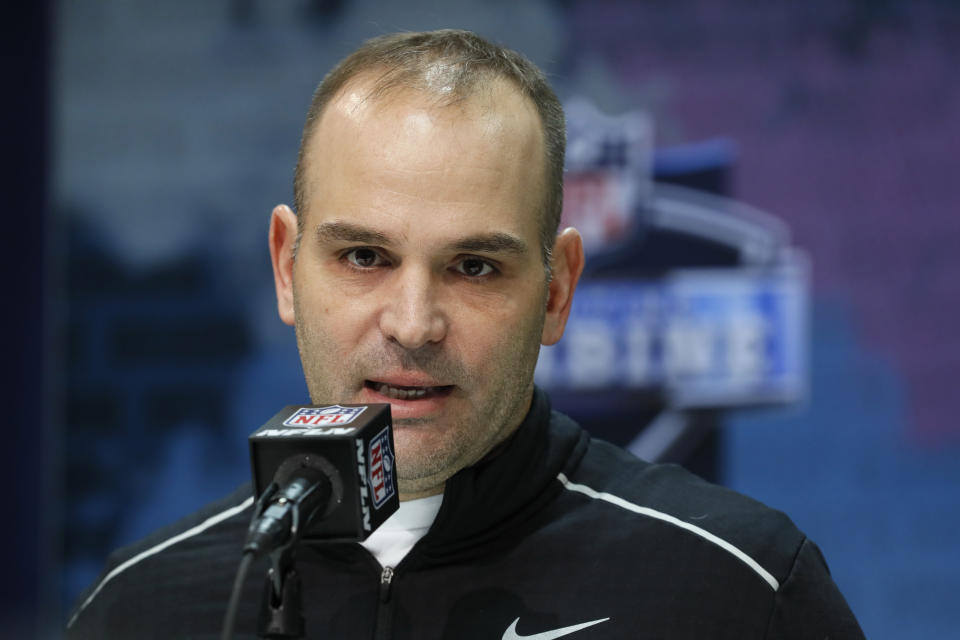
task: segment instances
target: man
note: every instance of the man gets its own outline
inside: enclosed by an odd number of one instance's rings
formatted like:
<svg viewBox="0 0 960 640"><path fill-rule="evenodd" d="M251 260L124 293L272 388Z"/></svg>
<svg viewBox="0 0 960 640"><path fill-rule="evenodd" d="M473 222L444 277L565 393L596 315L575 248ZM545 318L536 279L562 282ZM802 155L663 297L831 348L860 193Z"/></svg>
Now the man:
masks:
<svg viewBox="0 0 960 640"><path fill-rule="evenodd" d="M561 205L564 132L561 107L540 72L524 58L463 31L391 35L368 42L334 69L319 87L308 114L295 179L295 212L282 204L273 210L269 239L281 320L295 327L304 370L313 402L392 403L401 510L364 544L301 544L296 551L308 636L336 638L675 638L862 638L816 547L780 513L672 467L652 466L589 436L565 416L550 412L548 398L532 384L539 346L560 340L583 263L581 240L573 228L557 234ZM101 579L83 596L69 623L70 637L217 637L249 514L249 486L217 504L115 555ZM238 628L247 638L255 632L263 572L245 583Z"/></svg>

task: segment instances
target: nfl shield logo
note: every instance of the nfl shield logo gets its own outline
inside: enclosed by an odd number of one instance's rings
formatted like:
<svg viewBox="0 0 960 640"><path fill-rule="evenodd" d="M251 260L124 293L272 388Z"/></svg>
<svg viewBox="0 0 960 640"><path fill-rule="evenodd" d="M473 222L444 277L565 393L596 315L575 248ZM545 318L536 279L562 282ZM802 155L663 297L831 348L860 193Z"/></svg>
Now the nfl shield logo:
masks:
<svg viewBox="0 0 960 640"><path fill-rule="evenodd" d="M345 407L338 405L310 408L300 408L282 423L285 426L311 428L315 427L336 426L343 426L350 423L365 410L367 406L351 407Z"/></svg>
<svg viewBox="0 0 960 640"><path fill-rule="evenodd" d="M394 469L395 459L390 447L389 427L384 429L370 441L368 456L369 479L373 497L374 506L377 510L389 499L394 495L395 491Z"/></svg>

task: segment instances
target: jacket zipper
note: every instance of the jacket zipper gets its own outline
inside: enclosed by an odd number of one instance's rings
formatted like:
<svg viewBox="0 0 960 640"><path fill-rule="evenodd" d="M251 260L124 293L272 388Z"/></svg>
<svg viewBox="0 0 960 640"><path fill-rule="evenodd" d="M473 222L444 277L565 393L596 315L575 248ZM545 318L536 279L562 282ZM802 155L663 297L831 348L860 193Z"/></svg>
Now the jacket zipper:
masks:
<svg viewBox="0 0 960 640"><path fill-rule="evenodd" d="M383 568L380 575L379 598L375 636L375 640L387 640L392 637L393 608L392 599L392 583L394 575L394 569L388 566Z"/></svg>

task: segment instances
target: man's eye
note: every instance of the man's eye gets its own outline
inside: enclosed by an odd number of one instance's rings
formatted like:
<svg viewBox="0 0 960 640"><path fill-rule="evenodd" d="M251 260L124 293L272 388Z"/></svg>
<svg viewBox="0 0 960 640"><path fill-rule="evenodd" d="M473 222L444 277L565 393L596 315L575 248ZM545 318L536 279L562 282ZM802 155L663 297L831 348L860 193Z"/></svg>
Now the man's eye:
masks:
<svg viewBox="0 0 960 640"><path fill-rule="evenodd" d="M493 266L489 263L483 260L476 258L467 258L458 263L456 268L459 272L471 277L481 277L486 276L494 272Z"/></svg>
<svg viewBox="0 0 960 640"><path fill-rule="evenodd" d="M381 258L375 250L368 248L358 248L350 251L345 255L346 259L353 265L364 268L368 268L378 266Z"/></svg>

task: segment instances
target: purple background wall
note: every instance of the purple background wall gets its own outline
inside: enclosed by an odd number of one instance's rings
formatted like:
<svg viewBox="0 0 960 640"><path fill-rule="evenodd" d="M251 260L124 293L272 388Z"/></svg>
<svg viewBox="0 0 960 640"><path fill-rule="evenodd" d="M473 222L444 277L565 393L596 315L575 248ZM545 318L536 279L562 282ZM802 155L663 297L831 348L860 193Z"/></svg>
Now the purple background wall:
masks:
<svg viewBox="0 0 960 640"><path fill-rule="evenodd" d="M952 334L960 322L960 182L954 177L960 128L960 10L956 1L763 3L732 0L675 3L610 1L421 2L135 2L117 1L61 4L56 25L53 194L61 245L61 333L63 444L65 571L46 580L65 607L97 573L106 553L216 496L247 475L244 437L282 405L306 398L291 330L277 322L266 252L266 225L272 204L290 200L290 180L302 118L313 87L327 68L364 38L396 29L468 27L523 51L548 70L562 98L582 94L610 112L641 108L652 113L662 146L725 135L738 149L733 188L736 197L781 217L813 260L814 288L811 397L799 408L729 415L724 447L727 483L788 512L822 547L869 638L947 637L960 621L952 602L960 587L960 464L960 429L952 419L960 402L953 377L960 371L960 342ZM57 628L63 610L48 616Z"/></svg>
<svg viewBox="0 0 960 640"><path fill-rule="evenodd" d="M639 6L634 2L577 3L573 15L574 49L581 56L593 56L626 88L639 94L658 117L662 143L725 135L734 139L741 150L734 189L740 199L775 213L790 226L797 243L812 254L818 294L843 301L856 309L855 325L869 347L889 358L905 378L909 393L910 438L917 444L934 446L960 440L960 426L952 418L960 407L952 374L960 361L960 342L954 335L960 319L960 192L955 176L960 132L960 85L957 5L948 3L780 3L721 2Z"/></svg>

